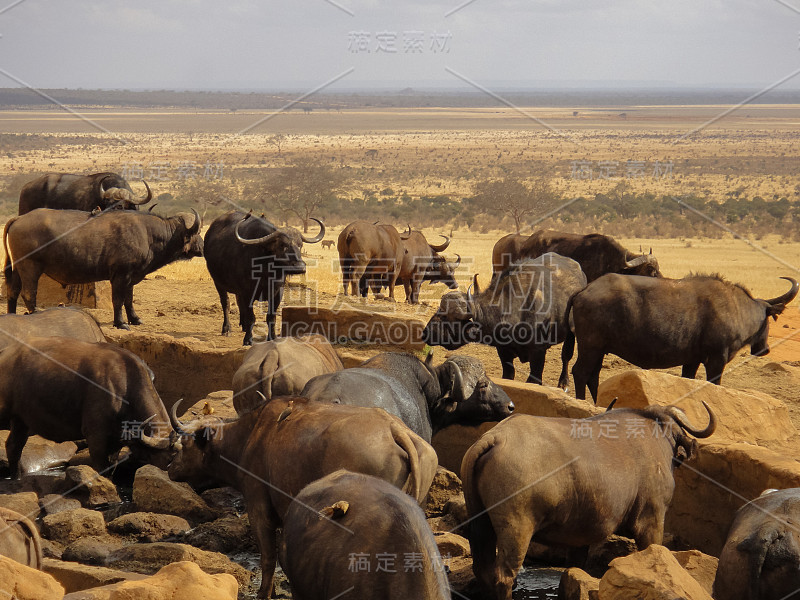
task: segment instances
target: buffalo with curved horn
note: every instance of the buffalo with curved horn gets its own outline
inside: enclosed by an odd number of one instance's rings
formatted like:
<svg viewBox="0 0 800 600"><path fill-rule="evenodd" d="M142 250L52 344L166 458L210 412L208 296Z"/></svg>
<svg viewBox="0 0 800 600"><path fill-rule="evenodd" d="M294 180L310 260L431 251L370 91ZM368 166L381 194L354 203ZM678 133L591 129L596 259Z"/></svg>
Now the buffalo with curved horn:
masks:
<svg viewBox="0 0 800 600"><path fill-rule="evenodd" d="M63 210L80 210L89 212L99 207L102 210L116 208L137 210L137 206L146 204L152 200L153 195L147 183L143 181L147 191L145 196L139 200L134 195L128 182L122 177L114 173L104 172L90 175L79 175L64 173L49 173L27 183L20 192L19 207L19 215L25 214L39 208L47 208Z"/></svg>
<svg viewBox="0 0 800 600"><path fill-rule="evenodd" d="M790 277L781 277L791 283L791 289L780 296L767 300L754 298L742 285L730 283L717 275L695 275L677 280L608 274L591 283L570 299L566 314L572 313L579 353L573 371L577 398L584 399L586 385L596 401L599 377L604 355L614 354L642 368L667 368L682 366L682 376L693 379L700 365L704 365L708 381L719 384L725 367L744 346L750 346L752 356L763 356L769 352L768 340L769 318L777 319L787 304L797 296L800 284Z"/></svg>
<svg viewBox="0 0 800 600"><path fill-rule="evenodd" d="M256 300L268 301L267 318L268 331L267 340L276 338L275 326L276 315L282 299L286 276L306 273L306 265L301 256L303 243L319 243L325 236L325 224L317 218L311 218L320 225L319 234L309 238L293 227L277 227L264 219L239 211L231 211L215 219L210 226L205 237L205 256L208 268L219 295L224 316L222 334L229 335L230 331L228 292L235 295L240 314L240 325L245 334L242 344L251 345L255 320L253 305Z"/></svg>
<svg viewBox="0 0 800 600"><path fill-rule="evenodd" d="M440 282L446 284L449 289L458 289L458 284L455 278L455 272L461 261L460 255L456 255L458 260L454 263L449 263L440 253L445 251L450 244L450 237L439 234L446 240L438 245L430 244L421 231L412 231L409 224L407 233L400 235L404 250L398 281L403 283L406 295L406 301L411 304L418 304L421 284L424 280L433 283Z"/></svg>

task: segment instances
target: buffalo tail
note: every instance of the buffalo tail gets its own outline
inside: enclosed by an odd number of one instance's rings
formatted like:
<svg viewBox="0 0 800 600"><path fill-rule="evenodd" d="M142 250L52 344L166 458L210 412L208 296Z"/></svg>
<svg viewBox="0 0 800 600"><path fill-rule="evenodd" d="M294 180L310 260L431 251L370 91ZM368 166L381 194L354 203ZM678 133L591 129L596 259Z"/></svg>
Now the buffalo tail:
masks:
<svg viewBox="0 0 800 600"><path fill-rule="evenodd" d="M420 469L419 456L415 445L405 429L398 424L393 422L390 427L393 438L398 445L406 452L409 458L409 475L402 489L403 492L412 496L420 503L423 499L420 493Z"/></svg>
<svg viewBox="0 0 800 600"><path fill-rule="evenodd" d="M10 227L16 220L16 216L7 222L4 228L3 237L3 243L5 254L4 275L7 285L10 285L13 267L12 266L11 256L9 251L7 239Z"/></svg>

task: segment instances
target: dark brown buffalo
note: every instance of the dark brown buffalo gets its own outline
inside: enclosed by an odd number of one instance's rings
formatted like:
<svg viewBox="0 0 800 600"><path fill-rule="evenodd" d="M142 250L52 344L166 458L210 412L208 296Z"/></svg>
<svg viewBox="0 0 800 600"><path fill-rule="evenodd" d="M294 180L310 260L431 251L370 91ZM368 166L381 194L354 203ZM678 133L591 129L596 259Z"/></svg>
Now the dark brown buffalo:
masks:
<svg viewBox="0 0 800 600"><path fill-rule="evenodd" d="M562 357L562 371L557 385L565 390L568 384L568 363L574 351L574 339L565 311L570 297L586 286L586 279L576 261L553 253L547 253L541 257L520 261L494 277L487 289L482 292L477 288L477 275L474 282L475 293L449 292L442 297L439 308L423 330L422 340L431 345L440 345L452 351L468 343L482 343L496 347L502 366L504 379L515 379L514 357L530 364L529 383L541 384L546 354L549 347L563 342Z"/></svg>
<svg viewBox="0 0 800 600"><path fill-rule="evenodd" d="M78 308L66 307L56 307L26 315L7 314L0 316L0 350L10 344L31 337L55 336L67 337L87 342L106 342L105 337L95 319L89 314Z"/></svg>
<svg viewBox="0 0 800 600"><path fill-rule="evenodd" d="M534 233L519 246L518 254L514 254L512 250L506 250L505 255L512 263L525 258L534 258L548 252L553 252L571 258L579 263L588 281L591 282L607 273L616 273L657 277L661 277L658 262L652 253L637 255L627 250L611 237L595 233L583 235L542 230Z"/></svg>
<svg viewBox="0 0 800 600"><path fill-rule="evenodd" d="M793 597L800 589L800 488L767 491L739 509L728 533L727 540L721 554L713 588L714 600L781 600Z"/></svg>
<svg viewBox="0 0 800 600"><path fill-rule="evenodd" d="M337 245L342 273L344 294L348 295L349 287L353 296L361 295L366 298L369 287L377 297L382 287L389 287L389 298L394 299L395 284L400 272L404 251L401 236L392 225L379 225L364 221L356 221L346 226L339 235Z"/></svg>
<svg viewBox="0 0 800 600"><path fill-rule="evenodd" d="M6 347L0 354L0 429L10 429L6 447L12 478L19 475L19 459L29 435L37 435L56 442L86 440L93 465L99 471L109 467L109 457L127 444L139 460L166 467L171 440L169 435L172 430L170 418L154 387L150 370L136 355L113 344L84 342L62 337L28 338L25 342Z"/></svg>
<svg viewBox="0 0 800 600"><path fill-rule="evenodd" d="M43 558L41 539L37 528L26 516L7 508L0 507L0 555L9 558L29 567L41 570Z"/></svg>
<svg viewBox="0 0 800 600"><path fill-rule="evenodd" d="M276 529L280 526L293 498L308 484L339 469L345 469L378 477L403 490L419 502L425 498L437 468L437 457L432 447L411 431L398 419L382 410L320 403L297 397L281 397L262 404L236 421L211 428L195 427L193 435L184 438L181 448L169 468L169 474L172 479L199 485L231 485L243 493L251 523L261 555L262 579L259 598L268 598L271 593L277 552Z"/></svg>
<svg viewBox="0 0 800 600"><path fill-rule="evenodd" d="M431 353L424 363L411 354L386 352L378 355L364 362L358 367L317 376L309 380L300 395L307 398L323 402L381 408L398 417L413 431L428 442L437 431L455 423L477 423L502 420L513 412L514 404L504 390L489 379L481 362L475 358L463 356L452 356L439 366L433 367Z"/></svg>
<svg viewBox="0 0 800 600"><path fill-rule="evenodd" d="M20 292L29 312L35 311L38 280L43 273L63 285L111 280L115 327L129 329L122 316L123 304L131 326L142 323L133 308L133 287L150 273L174 261L202 255L202 240L199 235L201 220L196 211L167 218L148 213L128 211L111 211L95 216L83 211L46 209L42 208L12 219L6 224L3 239L6 252L5 275L9 288L8 313L15 313Z"/></svg>
<svg viewBox="0 0 800 600"><path fill-rule="evenodd" d="M422 510L410 497L380 478L340 470L306 486L292 503L285 517L279 553L281 564L289 580L294 600L329 600L333 598L354 598L392 600L447 600L451 598L448 581L435 539ZM354 562L360 558L366 560L370 569L358 569ZM408 568L410 558L415 568Z"/></svg>
<svg viewBox="0 0 800 600"><path fill-rule="evenodd" d="M274 397L299 395L308 381L315 376L338 371L344 368L341 361L325 336L317 334L311 334L307 336L278 338L273 341L254 344L250 350L246 353L242 364L233 377L233 404L238 414L250 410L263 401Z"/></svg>
<svg viewBox="0 0 800 600"><path fill-rule="evenodd" d="M493 275L506 269L512 264L522 258L521 248L523 243L527 240L529 236L511 233L505 236L496 242L493 248L492 255L492 261Z"/></svg>
<svg viewBox="0 0 800 600"><path fill-rule="evenodd" d="M321 247L324 249L328 249L333 248L334 244L334 240L323 240L321 243Z"/></svg>
<svg viewBox="0 0 800 600"><path fill-rule="evenodd" d="M64 209L79 210L89 212L99 207L102 211L111 208L134 209L152 200L152 193L147 183L143 181L148 193L141 200L135 197L127 181L115 173L104 172L90 175L79 175L63 173L48 173L28 183L21 190L19 202L19 214L22 215L38 208Z"/></svg>
<svg viewBox="0 0 800 600"><path fill-rule="evenodd" d="M410 236L401 238L404 250L398 281L403 284L406 296L406 301L411 304L418 304L421 284L424 281L445 283L450 289L458 289L458 284L455 279L455 271L461 263L460 255L456 263L448 263L446 259L440 255L450 244L450 239L446 236L440 236L445 238L445 242L439 245L431 245L420 231L411 231Z"/></svg>
<svg viewBox="0 0 800 600"><path fill-rule="evenodd" d="M700 365L704 364L707 379L719 385L726 364L745 346L750 345L752 355L764 355L769 352L768 341L769 318L777 319L787 303L794 299L800 286L794 279L783 277L793 284L787 294L768 300L756 299L741 285L728 282L719 276L696 275L677 280L609 274L593 282L571 299L571 309L578 348L578 357L573 369L576 397L583 400L587 384L595 402L603 356L613 354L644 369L682 366L682 376L693 379Z"/></svg>
<svg viewBox="0 0 800 600"><path fill-rule="evenodd" d="M219 295L223 313L222 335L230 335L229 306L228 292L235 295L240 314L239 322L244 334L243 345L251 345L255 320L253 305L256 301L268 301L266 321L268 326L267 341L276 338L275 324L277 311L282 300L286 276L306 273L306 264L301 257L303 243L319 243L324 238L325 226L320 220L314 219L320 226L320 233L311 239L292 227L277 227L263 218L238 211L231 211L213 220L205 236L205 255L207 266Z"/></svg>
<svg viewBox="0 0 800 600"><path fill-rule="evenodd" d="M710 422L704 430L696 430L690 425L685 414L675 407L652 407L645 409L618 409L587 419L548 418L517 414L504 421L482 436L467 452L462 461L461 472L468 515L468 535L473 557L473 572L495 600L510 600L513 582L521 567L531 541L553 545L580 547L601 542L614 533L632 537L640 550L662 542L665 514L674 492L673 468L692 456L697 444L687 433L698 438L710 437L716 426L716 419L706 404Z"/></svg>

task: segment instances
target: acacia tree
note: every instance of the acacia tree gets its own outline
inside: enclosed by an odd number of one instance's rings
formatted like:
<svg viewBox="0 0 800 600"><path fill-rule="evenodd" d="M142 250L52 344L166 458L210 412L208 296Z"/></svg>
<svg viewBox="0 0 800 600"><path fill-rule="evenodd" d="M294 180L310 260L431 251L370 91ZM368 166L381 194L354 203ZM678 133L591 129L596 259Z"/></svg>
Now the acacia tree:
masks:
<svg viewBox="0 0 800 600"><path fill-rule="evenodd" d="M309 158L300 158L293 164L283 168L276 174L257 184L249 191L249 196L260 200L266 204L276 205L282 213L294 215L301 220L304 234L308 232L309 219L316 214L322 205L333 197L342 184L342 179L339 173L316 160Z"/></svg>
<svg viewBox="0 0 800 600"><path fill-rule="evenodd" d="M518 234L526 218L538 214L542 214L555 207L559 197L546 178L540 177L534 179L531 183L527 185L514 176L508 176L500 180L492 180L480 182L476 185L473 199L482 211L491 214L499 214L509 216L513 221Z"/></svg>

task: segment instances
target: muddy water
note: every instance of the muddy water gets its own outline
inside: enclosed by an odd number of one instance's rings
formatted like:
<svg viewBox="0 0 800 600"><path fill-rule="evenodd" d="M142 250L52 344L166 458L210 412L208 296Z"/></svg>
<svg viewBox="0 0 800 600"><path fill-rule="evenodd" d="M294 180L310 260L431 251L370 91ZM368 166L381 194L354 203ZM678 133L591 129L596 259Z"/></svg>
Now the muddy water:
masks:
<svg viewBox="0 0 800 600"><path fill-rule="evenodd" d="M543 568L531 568L524 568L518 576L512 595L514 600L540 600L553 599L557 598L560 579L562 574L562 570Z"/></svg>

